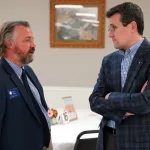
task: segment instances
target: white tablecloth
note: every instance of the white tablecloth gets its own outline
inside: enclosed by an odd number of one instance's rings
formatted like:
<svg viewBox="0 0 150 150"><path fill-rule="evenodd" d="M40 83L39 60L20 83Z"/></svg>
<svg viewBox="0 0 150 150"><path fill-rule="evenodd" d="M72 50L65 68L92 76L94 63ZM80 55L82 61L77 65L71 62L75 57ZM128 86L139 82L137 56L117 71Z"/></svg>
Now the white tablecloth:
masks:
<svg viewBox="0 0 150 150"><path fill-rule="evenodd" d="M101 118L101 116L96 114L89 110L77 110L78 120L73 121L66 124L61 124L53 125L51 128L52 139L53 147L54 150L73 150L76 139L79 133L85 130L90 130L99 129L99 125ZM84 138L88 137L86 136L88 135L84 136L82 137ZM94 136L93 134L92 136ZM90 136L91 138L91 135Z"/></svg>

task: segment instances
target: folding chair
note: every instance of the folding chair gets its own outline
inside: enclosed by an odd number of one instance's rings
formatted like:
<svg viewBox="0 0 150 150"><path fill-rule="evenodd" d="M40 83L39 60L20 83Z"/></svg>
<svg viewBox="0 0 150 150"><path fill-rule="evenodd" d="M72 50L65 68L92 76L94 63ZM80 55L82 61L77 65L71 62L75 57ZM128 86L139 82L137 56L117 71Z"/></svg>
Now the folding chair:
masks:
<svg viewBox="0 0 150 150"><path fill-rule="evenodd" d="M100 133L99 132L99 130L85 130L87 131L82 131L77 137L76 142L74 148L74 150L95 150L96 148L97 139L98 137L91 138L87 138L81 139L81 135L82 136L86 134Z"/></svg>

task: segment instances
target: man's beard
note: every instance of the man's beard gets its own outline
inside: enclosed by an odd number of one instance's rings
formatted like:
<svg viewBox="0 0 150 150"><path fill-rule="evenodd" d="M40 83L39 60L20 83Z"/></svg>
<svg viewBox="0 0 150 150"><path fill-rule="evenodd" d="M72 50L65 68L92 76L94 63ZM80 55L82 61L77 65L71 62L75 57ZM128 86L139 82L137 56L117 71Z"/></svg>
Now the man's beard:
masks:
<svg viewBox="0 0 150 150"><path fill-rule="evenodd" d="M20 62L21 60L22 64L28 64L32 62L33 60L33 56L29 56L28 52L25 56L20 57Z"/></svg>
<svg viewBox="0 0 150 150"><path fill-rule="evenodd" d="M25 65L26 64L28 64L32 62L33 60L33 55L30 55L31 52L33 54L35 50L35 48L31 48L26 55L22 55L24 54L19 50L17 50L15 51L18 57L20 62Z"/></svg>

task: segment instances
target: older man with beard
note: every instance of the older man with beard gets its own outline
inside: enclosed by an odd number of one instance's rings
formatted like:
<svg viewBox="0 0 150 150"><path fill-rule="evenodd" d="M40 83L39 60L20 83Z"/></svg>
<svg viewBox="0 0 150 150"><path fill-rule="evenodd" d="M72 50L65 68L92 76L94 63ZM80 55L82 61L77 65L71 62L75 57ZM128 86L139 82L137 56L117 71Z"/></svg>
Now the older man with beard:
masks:
<svg viewBox="0 0 150 150"><path fill-rule="evenodd" d="M0 126L0 150L41 150L50 149L50 121L47 113L48 109L44 96L43 90L41 85L37 77L31 68L27 64L33 61L33 57L35 50L35 46L33 34L29 24L27 21L14 21L12 22L6 22L1 26L0 31L0 58L1 56L0 65Z"/></svg>

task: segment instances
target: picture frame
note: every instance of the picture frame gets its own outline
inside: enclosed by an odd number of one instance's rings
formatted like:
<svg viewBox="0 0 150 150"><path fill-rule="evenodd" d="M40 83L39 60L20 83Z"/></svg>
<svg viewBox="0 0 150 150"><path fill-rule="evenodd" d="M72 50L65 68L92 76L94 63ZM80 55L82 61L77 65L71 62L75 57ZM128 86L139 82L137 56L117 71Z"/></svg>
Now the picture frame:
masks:
<svg viewBox="0 0 150 150"><path fill-rule="evenodd" d="M56 48L57 47L66 48L64 47L83 48L104 48L104 43L105 21L105 0L50 0L50 47Z"/></svg>
<svg viewBox="0 0 150 150"><path fill-rule="evenodd" d="M70 121L77 120L78 117L77 116L76 110L74 106L73 101L71 96L65 96L67 97L62 97L64 104L64 112L68 112L67 113L69 120Z"/></svg>

